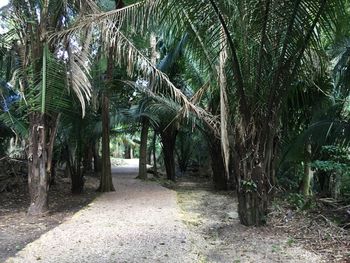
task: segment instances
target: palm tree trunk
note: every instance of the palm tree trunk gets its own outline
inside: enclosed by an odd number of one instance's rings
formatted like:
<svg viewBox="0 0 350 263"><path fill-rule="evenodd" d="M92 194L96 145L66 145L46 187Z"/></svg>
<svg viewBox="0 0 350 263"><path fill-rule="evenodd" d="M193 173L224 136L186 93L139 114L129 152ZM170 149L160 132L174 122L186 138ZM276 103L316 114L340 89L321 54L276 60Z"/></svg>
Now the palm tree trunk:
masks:
<svg viewBox="0 0 350 263"><path fill-rule="evenodd" d="M234 172L238 183L237 187L239 204L238 209L240 220L242 224L249 226L255 225L256 226L264 225L266 223L267 209L272 197L275 180L275 161L274 159L276 147L274 138L274 134L270 131L264 131L265 133L261 135L261 129L253 129L257 132L252 131L249 133L236 132L237 135L235 139L235 149L236 151L233 158L235 171Z"/></svg>
<svg viewBox="0 0 350 263"><path fill-rule="evenodd" d="M310 196L312 194L311 187L311 182L313 178L313 173L311 169L311 144L307 144L306 149L306 154L307 156L304 164L304 168L303 187L303 195L306 197Z"/></svg>
<svg viewBox="0 0 350 263"><path fill-rule="evenodd" d="M209 141L209 145L208 143L210 154L211 160L211 164L213 175L213 179L214 187L218 190L227 190L228 188L228 176L226 173L225 165L224 163L221 145L221 141L219 139L215 138L210 138Z"/></svg>
<svg viewBox="0 0 350 263"><path fill-rule="evenodd" d="M90 140L84 148L83 159L83 173L84 175L89 174L92 172L92 168L93 150L93 142L91 141Z"/></svg>
<svg viewBox="0 0 350 263"><path fill-rule="evenodd" d="M152 145L153 161L153 168L154 176L157 177L158 177L157 165L156 148L156 144L157 134L155 129L154 132L154 133L152 141Z"/></svg>
<svg viewBox="0 0 350 263"><path fill-rule="evenodd" d="M48 210L48 200L49 180L46 168L47 160L46 135L45 115L38 112L30 114L30 126L28 163L28 180L30 199L30 205L28 210L28 214L35 216L45 214Z"/></svg>
<svg viewBox="0 0 350 263"><path fill-rule="evenodd" d="M102 170L100 180L100 185L98 191L103 192L115 191L115 189L113 185L111 172L110 151L110 138L109 115L109 99L107 95L103 93L102 104Z"/></svg>
<svg viewBox="0 0 350 263"><path fill-rule="evenodd" d="M93 142L93 156L94 170L95 176L100 176L100 175L102 168L102 163L101 159L99 155L99 142L97 141L98 142Z"/></svg>
<svg viewBox="0 0 350 263"><path fill-rule="evenodd" d="M152 147L149 147L147 151L147 164L152 165L152 155L153 151Z"/></svg>
<svg viewBox="0 0 350 263"><path fill-rule="evenodd" d="M175 181L176 179L175 166L175 145L176 141L177 129L173 126L175 125L170 125L165 130L160 133L161 137L162 145L163 149L164 161L165 166L167 175L167 179L170 180Z"/></svg>
<svg viewBox="0 0 350 263"><path fill-rule="evenodd" d="M49 130L47 152L47 165L46 167L48 179L50 183L50 185L54 184L55 168L53 152L54 145L57 133L60 118L60 114L58 114L50 118L50 127L48 127Z"/></svg>
<svg viewBox="0 0 350 263"><path fill-rule="evenodd" d="M70 150L69 149L70 145L66 145L65 147L66 167L68 174L71 178L71 192L74 194L78 194L82 193L84 184L83 175L81 172L80 163L81 158L80 153L80 149L77 149L76 152L74 159L71 156ZM76 147L79 148L80 146Z"/></svg>
<svg viewBox="0 0 350 263"><path fill-rule="evenodd" d="M139 172L138 177L142 179L147 179L147 143L149 127L149 120L145 118L142 118L142 122L141 139L140 147L139 162Z"/></svg>
<svg viewBox="0 0 350 263"><path fill-rule="evenodd" d="M124 150L125 148L124 153L124 158L127 159L131 159L131 154L132 156L131 151L131 147L128 143L124 143Z"/></svg>

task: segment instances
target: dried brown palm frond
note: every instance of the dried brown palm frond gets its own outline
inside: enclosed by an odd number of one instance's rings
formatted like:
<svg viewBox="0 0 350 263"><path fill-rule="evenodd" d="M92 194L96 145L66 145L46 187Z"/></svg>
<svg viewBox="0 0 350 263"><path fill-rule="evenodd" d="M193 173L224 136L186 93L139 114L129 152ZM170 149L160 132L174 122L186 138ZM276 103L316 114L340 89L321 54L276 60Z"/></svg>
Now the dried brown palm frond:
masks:
<svg viewBox="0 0 350 263"><path fill-rule="evenodd" d="M224 35L222 35L223 41L221 42L222 48L220 54L220 58L218 68L219 75L220 95L220 114L221 132L220 130L222 152L226 174L229 175L230 147L229 138L228 134L229 130L228 128L229 118L229 110L227 90L227 81L225 69L225 65L227 62L228 56L226 46L226 39Z"/></svg>
<svg viewBox="0 0 350 263"><path fill-rule="evenodd" d="M92 89L90 81L90 61L89 54L85 49L80 50L76 47L72 47L71 44L68 49L69 69L69 76L68 74L70 86L73 91L76 95L81 104L83 118L85 116L86 102L90 102Z"/></svg>
<svg viewBox="0 0 350 263"><path fill-rule="evenodd" d="M181 90L175 87L166 74L161 71L145 56L136 48L132 42L121 30L122 26L126 26L133 31L142 31L149 26L151 17L155 18L157 14L153 12L159 3L159 1L146 0L123 8L107 12L88 15L83 19L79 19L71 28L51 36L59 39L66 38L88 31L101 36L96 38L100 38L102 45L102 51L107 54L112 46L116 53L115 55L116 61L119 65L126 65L128 75L132 77L137 77L142 79L148 83L151 92L171 97L182 106L181 115L188 118L191 112L202 119L215 130L219 127L218 119L210 115L202 108L194 104L183 94Z"/></svg>

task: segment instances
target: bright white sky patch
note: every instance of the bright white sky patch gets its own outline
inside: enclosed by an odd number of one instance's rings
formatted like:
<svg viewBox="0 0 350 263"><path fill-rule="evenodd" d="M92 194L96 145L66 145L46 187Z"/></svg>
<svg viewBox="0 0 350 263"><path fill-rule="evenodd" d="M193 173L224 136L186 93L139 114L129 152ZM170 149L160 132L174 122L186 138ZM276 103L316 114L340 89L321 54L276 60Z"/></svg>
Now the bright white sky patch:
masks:
<svg viewBox="0 0 350 263"><path fill-rule="evenodd" d="M9 2L9 0L0 0L0 8L8 4Z"/></svg>
<svg viewBox="0 0 350 263"><path fill-rule="evenodd" d="M5 25L6 24L2 22L4 21L0 21L0 34L2 34L8 31L8 30ZM9 3L9 0L0 0L0 8L1 8Z"/></svg>

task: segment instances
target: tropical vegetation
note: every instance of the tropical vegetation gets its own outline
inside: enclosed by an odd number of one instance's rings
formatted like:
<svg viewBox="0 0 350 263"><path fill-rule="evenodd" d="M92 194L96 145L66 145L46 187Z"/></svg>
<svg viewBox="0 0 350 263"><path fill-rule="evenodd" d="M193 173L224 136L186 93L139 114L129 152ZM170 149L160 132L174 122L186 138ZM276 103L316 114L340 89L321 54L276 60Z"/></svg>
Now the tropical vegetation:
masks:
<svg viewBox="0 0 350 263"><path fill-rule="evenodd" d="M350 100L349 87L350 29L348 23L350 12L348 1L332 0L226 0L220 1L150 0L138 1L114 0L81 1L69 0L13 0L1 9L3 31L0 35L0 85L1 97L0 132L0 157L15 158L9 149L16 148L27 161L30 199L29 215L41 215L49 210L48 194L57 167L64 167L71 178L72 192L79 193L84 190L84 176L90 173L100 176L99 192L114 191L111 172L111 156L131 158L132 153L140 159L139 178L148 179L147 171L158 177L163 170L167 179L175 181L189 170L195 168L210 176L215 187L220 190L236 190L240 222L248 226L265 224L271 202L280 194L300 193L305 199L313 197L329 197L350 201L350 147ZM147 169L147 164L153 165L151 170Z"/></svg>

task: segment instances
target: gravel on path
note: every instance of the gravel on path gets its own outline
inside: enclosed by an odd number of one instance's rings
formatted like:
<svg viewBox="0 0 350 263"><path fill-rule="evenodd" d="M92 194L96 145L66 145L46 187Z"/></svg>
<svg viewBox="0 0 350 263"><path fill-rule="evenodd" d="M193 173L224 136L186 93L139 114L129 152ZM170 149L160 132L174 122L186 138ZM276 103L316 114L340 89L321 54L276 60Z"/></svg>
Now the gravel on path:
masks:
<svg viewBox="0 0 350 263"><path fill-rule="evenodd" d="M138 170L136 160L131 160L127 164L113 169L113 180L116 191L103 194L91 203L84 209L75 214L72 219L60 225L43 235L37 240L29 244L14 257L5 262L23 262L27 263L36 262L72 263L77 262L116 262L120 263L125 262L198 262L198 257L194 249L190 232L181 220L176 200L176 193L155 183L142 181L135 179Z"/></svg>

